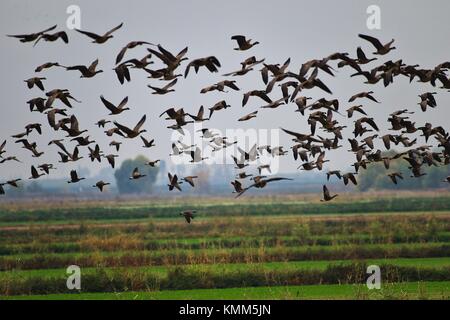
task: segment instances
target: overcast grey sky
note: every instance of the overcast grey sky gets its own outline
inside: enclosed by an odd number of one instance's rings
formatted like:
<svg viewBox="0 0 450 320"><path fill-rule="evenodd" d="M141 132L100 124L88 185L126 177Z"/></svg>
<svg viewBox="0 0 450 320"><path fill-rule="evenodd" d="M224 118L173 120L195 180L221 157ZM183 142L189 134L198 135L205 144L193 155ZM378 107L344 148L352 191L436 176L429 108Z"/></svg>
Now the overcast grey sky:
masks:
<svg viewBox="0 0 450 320"><path fill-rule="evenodd" d="M101 59L98 67L106 71L91 79L80 79L78 73L57 68L42 72L39 76L46 76L45 89L68 88L74 96L82 101L71 112L77 115L82 129L89 129L91 137L96 139L106 154L114 151L108 147L110 139L92 124L109 114L98 98L102 94L109 100L116 103L128 95L131 110L112 118L132 127L143 115L147 113L146 136L156 138L156 147L148 150L143 149L139 138L124 143L120 154L122 160L141 153L152 159L169 159L171 130L165 127L170 124L157 117L167 107L183 107L188 112L196 112L201 104L208 108L224 98L232 108L218 112L204 127L223 129L232 128L254 128L269 129L281 127L307 133L306 119L295 112L295 105L291 104L272 110L261 110L256 119L238 123L236 119L264 105L257 99L251 100L243 110L241 106L242 94L248 90L264 88L258 69L244 77L235 77L241 92L199 94L200 89L225 78L220 75L240 68L239 62L252 55L266 59L267 63L283 63L289 56L291 60L290 70L297 72L303 62L315 58L321 58L338 51L355 56L357 47L361 45L368 56L372 57L373 47L367 42L357 37L358 33L371 34L385 43L394 37L397 49L363 68L368 69L388 60L403 59L404 63L430 68L450 58L449 23L450 2L446 0L429 2L417 1L209 1L31 1L2 0L0 4L0 25L3 34L29 33L58 23L58 30L67 30L70 44L40 42L36 47L5 36L0 36L2 105L0 115L0 139L8 138L7 154L17 154L24 164L0 164L0 177L4 179L16 176L29 177L29 165L58 161L56 146L48 147L47 142L64 134L48 129L46 117L38 113L29 113L26 101L43 94L39 89L27 89L23 80L33 76L35 67L45 62L56 61L64 65L89 64L97 58ZM449 128L449 93L426 84L410 83L404 76L396 77L394 84L384 89L382 82L374 86L363 84L364 79L360 77L349 78L351 69L339 69L334 78L321 73L320 78L334 91L332 96L316 89L305 92L316 99L323 97L340 99L342 111L349 107L348 98L355 93L372 89L381 104L362 101L368 113L378 121L383 133L387 130L386 117L392 111L407 107L417 112L412 117L419 125L428 122ZM202 69L196 76L192 71L187 79L180 78L175 88L177 92L162 96L152 95L146 84L160 84L159 80L148 80L143 72L132 70L132 81L121 86L113 70L115 57L123 45L132 40L143 40L160 44L175 53L188 46L188 58L193 59L211 55L217 56L223 66L218 74L212 74ZM81 7L81 28L101 34L122 22L124 26L114 34L114 38L102 45L93 44L90 39L66 28L67 6L74 4ZM23 125L33 122L45 123L43 137L30 136L46 154L37 160L12 142L10 136L23 131ZM371 3L381 7L381 30L368 30L366 26L366 9ZM417 95L426 91L437 91L438 107L425 113L420 112ZM233 51L236 43L229 38L235 34L242 34L262 43L246 52ZM344 151L348 149L346 140L344 149L328 155L331 160L330 168L347 167L350 155ZM294 171L298 164L289 156L282 160L281 171ZM126 57L142 57L147 53L144 47L128 51ZM77 165L89 166L94 173L108 164L94 165L85 159ZM73 165L58 165L60 175L67 175ZM277 86L270 95L274 100L282 96ZM290 146L290 137L281 134L281 144ZM336 118L344 124L353 125L344 118ZM345 132L349 138L353 127ZM185 62L179 70L184 73Z"/></svg>

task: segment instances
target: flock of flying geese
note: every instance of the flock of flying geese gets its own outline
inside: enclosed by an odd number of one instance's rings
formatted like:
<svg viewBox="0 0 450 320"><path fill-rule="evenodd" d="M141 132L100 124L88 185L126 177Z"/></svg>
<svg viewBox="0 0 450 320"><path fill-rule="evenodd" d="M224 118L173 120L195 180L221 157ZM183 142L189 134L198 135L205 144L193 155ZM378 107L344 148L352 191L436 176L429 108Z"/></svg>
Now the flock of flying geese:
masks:
<svg viewBox="0 0 450 320"><path fill-rule="evenodd" d="M395 77L402 76L436 87L438 80L442 89L450 89L450 79L447 75L450 62L444 62L431 69L423 69L416 65L405 65L402 60L388 61L368 71L361 68L365 65L376 60L376 56L369 59L359 46L354 57L347 53L337 52L320 59L314 59L303 63L298 72L289 70L290 58L282 64L268 64L252 56L244 60L236 71L223 74L227 79L201 89L200 93L239 91L236 78L246 75L260 65L263 88L249 91L243 94L242 108L252 99L261 99L265 104L261 108L275 109L293 102L301 116L307 116L310 132L301 133L281 128L287 134L291 136L294 143L291 147L294 160L302 160L299 170L321 170L326 161L324 152L342 147L339 142L344 139L342 133L344 127L333 116L339 112L340 100L322 98L310 103L311 97L302 94L315 87L331 95L331 91L319 77L322 72L334 76L335 68L331 63L336 63L337 68L352 68L354 72L351 77L364 77L366 84L376 84L381 80L385 87L393 83ZM347 118L362 114L354 122L354 137L348 140L351 152L355 155L354 172L342 173L338 170L326 172L328 181L332 175L342 180L346 186L349 182L357 184L356 176L360 168L366 168L369 163L382 162L388 171L391 160L402 159L408 162L412 177L420 177L424 175L422 167L450 163L450 136L444 129L428 123L418 127L409 118L408 114L415 113L406 109L393 112L386 120L392 125L391 132L381 136L377 133L370 135L365 134L380 130L372 117L368 115L363 105L355 102L366 99L379 104L372 91L357 93L348 99ZM163 86L147 85L154 95L164 95L173 92L179 78L187 78L192 68L197 74L202 68L216 74L221 66L218 57L210 56L189 60L183 73L177 73L182 63L187 60L187 47L175 55L162 46L143 41L132 41L125 45L117 55L114 70L120 84L131 81L131 70L140 70L146 73L150 79L159 79L168 82ZM48 143L57 147L61 163L77 162L81 158L79 148L87 148L90 160L100 162L105 158L114 169L116 154L105 154L97 144L91 148L95 141L86 136L87 130L81 130L77 117L67 112L74 102L80 102L66 89L52 89L43 96L27 101L30 111L36 111L46 115L50 128L56 131L64 131L68 139L77 143L71 153L66 146L63 139L53 140ZM231 107L224 99L209 108L208 117L202 105L196 114L187 113L181 108L169 108L161 114L166 120L175 122L167 128L183 132L182 128L190 123L208 121L216 113ZM99 128L106 128L104 132L108 137L120 137L124 139L134 139L140 137L146 149L155 146L154 141L143 137L146 114L139 121L133 128L108 119L98 120L96 124ZM261 175L263 170L270 172L270 165L260 165L256 176L243 171L239 172L232 184L237 198L251 188L263 188L270 182L291 179ZM233 157L237 169L243 169L265 152L274 156L286 156L289 152L280 147L254 145L248 152L238 147L241 158ZM37 67L34 72L39 73L54 67L79 72L81 78L92 78L104 71L98 69L99 59L88 65L64 66L56 62L47 62ZM56 26L35 33L7 36L36 44L42 40L49 42L61 40L68 44L69 38L65 31L52 33ZM44 153L38 151L38 145L28 140L33 131L42 135L41 123L32 123L25 126L25 131L11 137L32 153L32 157L38 158ZM192 158L191 162L201 162L204 158L199 147L178 142L172 144L172 156L187 154ZM202 138L208 140L214 152L236 144L208 129L202 129ZM130 109L127 105L128 96L117 104L100 95L101 102L113 118ZM394 50L393 40L384 44L374 37L360 34L359 37L369 42L375 48L374 55L383 56ZM123 24L121 24L102 35L82 30L75 30L91 39L94 44L105 44ZM180 184L187 181L193 188L196 175L180 178L175 174L168 173L168 190L181 190ZM438 152L432 150L430 145L416 146L417 139L411 140L407 135L421 130L426 143L432 136L442 149ZM374 142L380 138L386 149L390 150L392 144L401 145L408 150L387 158L380 149L375 150ZM436 107L435 92L424 92L420 97L419 106L423 112ZM234 50L247 51L259 43L239 34L230 38L238 43ZM38 166L31 166L31 179L37 179L55 169L53 164L44 163ZM123 61L126 54L132 49L139 46L146 46L148 54L141 58L133 58ZM36 87L45 93L44 77L35 76L25 80L29 89ZM6 140L0 145L0 163L20 160L13 156L6 156ZM0 183L0 194L5 194L4 185L18 187L18 179ZM396 184L404 175L400 172L390 172L386 175ZM258 116L258 110L239 117L238 121L248 121ZM322 201L331 201L334 197L324 184ZM72 169L68 183L77 183L83 179ZM153 56L165 66L158 69L150 69ZM280 98L274 99L268 96L277 86L281 88ZM135 168L129 178L135 180L146 177ZM113 139L109 146L118 152L122 143ZM315 134L318 128L332 135L330 139ZM110 183L99 181L94 186L101 191ZM188 222L193 218L193 211L182 212ZM244 188L242 180L249 178L252 182ZM146 164L155 167L159 159ZM65 108L54 107L56 103L64 104ZM443 181L450 183L450 176Z"/></svg>

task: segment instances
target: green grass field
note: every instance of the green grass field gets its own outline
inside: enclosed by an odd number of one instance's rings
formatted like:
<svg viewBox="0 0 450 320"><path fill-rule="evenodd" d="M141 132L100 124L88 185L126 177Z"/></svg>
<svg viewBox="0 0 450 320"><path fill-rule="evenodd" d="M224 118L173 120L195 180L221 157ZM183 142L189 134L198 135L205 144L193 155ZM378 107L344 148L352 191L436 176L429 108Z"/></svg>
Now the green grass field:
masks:
<svg viewBox="0 0 450 320"><path fill-rule="evenodd" d="M103 293L65 294L35 295L25 296L2 297L8 299L45 300L164 300L176 300L180 299L191 300L221 300L246 299L250 300L295 299L450 299L450 281L444 281L442 282L412 282L389 284L380 290L368 290L365 286L359 285L320 285L298 286L254 287L238 288L216 289L182 290L172 290L153 292L137 292Z"/></svg>
<svg viewBox="0 0 450 320"><path fill-rule="evenodd" d="M423 196L405 195L404 198L375 198L364 199L360 197L323 206L307 198L266 199L259 205L257 199L250 198L246 204L237 204L227 199L210 199L200 204L189 200L167 203L161 201L113 204L87 203L63 203L59 209L42 204L34 207L20 206L0 206L0 298L9 299L450 299L450 202L447 196ZM66 267L73 264L81 267L82 288L80 293L74 293L66 288ZM365 267L372 264L380 265L382 274L382 290L368 290L364 284L367 276ZM190 225L175 214L185 206L201 208L199 214Z"/></svg>

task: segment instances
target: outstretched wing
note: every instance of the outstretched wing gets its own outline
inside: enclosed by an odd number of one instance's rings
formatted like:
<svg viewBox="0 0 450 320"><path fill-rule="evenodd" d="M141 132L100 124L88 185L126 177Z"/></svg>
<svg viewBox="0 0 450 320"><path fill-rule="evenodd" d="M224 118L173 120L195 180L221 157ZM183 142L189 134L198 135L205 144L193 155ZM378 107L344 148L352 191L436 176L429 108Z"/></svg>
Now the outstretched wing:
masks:
<svg viewBox="0 0 450 320"><path fill-rule="evenodd" d="M106 37L110 35L114 32L119 29L123 26L123 23L120 24L107 32L104 36Z"/></svg>
<svg viewBox="0 0 450 320"><path fill-rule="evenodd" d="M144 123L145 123L146 119L146 115L144 115L134 128L134 131L137 132L138 132Z"/></svg>
<svg viewBox="0 0 450 320"><path fill-rule="evenodd" d="M367 35L359 34L358 36L361 38L366 40L370 42L377 50L383 47L383 46L379 40L373 37Z"/></svg>

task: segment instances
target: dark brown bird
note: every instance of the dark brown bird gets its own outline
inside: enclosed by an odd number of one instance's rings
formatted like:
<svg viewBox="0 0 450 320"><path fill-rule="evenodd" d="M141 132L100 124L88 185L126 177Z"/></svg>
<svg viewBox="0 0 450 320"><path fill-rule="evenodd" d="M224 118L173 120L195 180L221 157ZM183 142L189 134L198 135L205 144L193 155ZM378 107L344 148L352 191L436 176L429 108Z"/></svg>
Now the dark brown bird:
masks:
<svg viewBox="0 0 450 320"><path fill-rule="evenodd" d="M0 146L0 159L2 156L2 154L6 153L5 148L7 142L5 139L4 141Z"/></svg>
<svg viewBox="0 0 450 320"><path fill-rule="evenodd" d="M253 96L258 97L268 103L271 103L272 101L267 95L264 90L253 90L243 94L242 107L244 107L247 103L250 97Z"/></svg>
<svg viewBox="0 0 450 320"><path fill-rule="evenodd" d="M77 29L75 29L76 31L85 35L93 39L92 43L95 43L100 44L105 43L105 42L113 37L112 33L119 29L123 26L123 23L120 24L102 35L98 35L98 34L92 32L84 31Z"/></svg>
<svg viewBox="0 0 450 320"><path fill-rule="evenodd" d="M398 182L397 178L402 179L403 181L403 177L401 173L395 172L393 173L391 173L387 175L392 181L394 184L398 184Z"/></svg>
<svg viewBox="0 0 450 320"><path fill-rule="evenodd" d="M108 162L114 170L115 167L115 158L119 157L117 156L119 155L109 154L107 155L102 156L107 159Z"/></svg>
<svg viewBox="0 0 450 320"><path fill-rule="evenodd" d="M146 49L151 53L158 57L164 64L168 67L160 71L164 70L162 76L164 80L170 80L182 75L174 75L173 72L181 63L183 61L188 59L185 56L188 51L188 47L186 47L179 52L176 56L164 48L160 45L157 45L159 52L150 48Z"/></svg>
<svg viewBox="0 0 450 320"><path fill-rule="evenodd" d="M131 180L136 180L141 178L146 177L146 174L142 174L140 173L138 168L136 167L133 171L131 177L128 178Z"/></svg>
<svg viewBox="0 0 450 320"><path fill-rule="evenodd" d="M346 185L349 183L350 180L354 185L357 185L357 181L353 173L347 173L343 175L342 176L345 186Z"/></svg>
<svg viewBox="0 0 450 320"><path fill-rule="evenodd" d="M96 68L98 64L98 59L97 59L94 61L87 67L83 65L79 65L66 67L66 70L76 70L80 72L81 74L80 78L90 78L95 76L96 74L101 73L104 71L102 70L96 70Z"/></svg>
<svg viewBox="0 0 450 320"><path fill-rule="evenodd" d="M170 88L172 88L177 82L177 79L175 79L163 87L162 88L156 87L149 85L147 85L147 86L155 91L151 93L154 94L163 95L168 93L170 92L174 92L175 90Z"/></svg>
<svg viewBox="0 0 450 320"><path fill-rule="evenodd" d="M130 110L130 108L124 106L127 104L128 100L128 96L123 99L119 104L120 105L116 106L104 98L102 94L100 97L100 98L103 103L107 109L111 112L109 115L117 115L121 113L126 110Z"/></svg>
<svg viewBox="0 0 450 320"><path fill-rule="evenodd" d="M251 119L256 117L258 112L259 111L255 111L250 113L246 115L245 115L238 119L238 121L247 121Z"/></svg>
<svg viewBox="0 0 450 320"><path fill-rule="evenodd" d="M437 94L435 93L437 92L427 92L420 95L418 96L421 98L421 102L417 104L421 105L420 106L422 111L424 112L426 111L428 106L432 108L435 108L437 105L436 101L433 95Z"/></svg>
<svg viewBox="0 0 450 320"><path fill-rule="evenodd" d="M155 167L158 162L160 162L159 158L158 160L150 161L147 162L147 166L148 165L151 167Z"/></svg>
<svg viewBox="0 0 450 320"><path fill-rule="evenodd" d="M23 81L26 82L29 89L32 89L35 85L40 89L43 91L45 90L44 86L42 82L42 80L46 80L46 78L44 77L33 77L31 78Z"/></svg>
<svg viewBox="0 0 450 320"><path fill-rule="evenodd" d="M208 57L196 59L191 61L187 66L185 70L184 77L186 78L188 74L191 67L193 67L196 73L198 73L199 68L203 66L207 68L210 72L218 72L218 68L222 66L221 65L218 59L214 56L208 56Z"/></svg>
<svg viewBox="0 0 450 320"><path fill-rule="evenodd" d="M327 185L323 185L323 199L322 199L319 201L325 202L329 201L333 199L339 195L337 194L336 194L332 196L331 196L327 187L325 186Z"/></svg>
<svg viewBox="0 0 450 320"><path fill-rule="evenodd" d="M168 183L169 191L171 191L175 188L179 190L180 191L182 191L180 184L182 184L182 181L179 182L176 174L172 176L172 174L170 173L168 173L169 185Z"/></svg>
<svg viewBox="0 0 450 320"><path fill-rule="evenodd" d="M352 96L348 101L348 102L352 102L354 101L358 98L367 98L377 103L380 103L372 96L373 92L374 91L370 91L368 92L364 92L358 93Z"/></svg>
<svg viewBox="0 0 450 320"><path fill-rule="evenodd" d="M182 177L184 178L180 179L188 183L193 187L195 186L194 183L194 179L199 177L197 176L185 176L187 177Z"/></svg>
<svg viewBox="0 0 450 320"><path fill-rule="evenodd" d="M7 35L8 37L12 37L20 39L20 42L24 43L26 42L30 42L34 41L40 37L40 36L46 32L53 30L58 26L56 25L55 25L51 27L39 32L27 34L11 35Z"/></svg>
<svg viewBox="0 0 450 320"><path fill-rule="evenodd" d="M189 113L187 115L192 118L195 122L202 122L210 119L208 118L204 118L204 108L205 107L201 106L198 111L197 115L193 115Z"/></svg>
<svg viewBox="0 0 450 320"><path fill-rule="evenodd" d="M200 93L205 93L210 92L216 90L222 92L226 92L224 91L225 87L226 87L230 88L236 91L238 91L240 90L235 83L237 82L233 80L224 80L222 81L217 83L213 85L201 89Z"/></svg>
<svg viewBox="0 0 450 320"><path fill-rule="evenodd" d="M188 211L183 211L179 213L181 214L179 215L184 216L184 217L187 223L190 223L193 218L194 220L194 213L196 213L196 210L186 210Z"/></svg>
<svg viewBox="0 0 450 320"><path fill-rule="evenodd" d="M350 118L354 115L353 114L355 111L365 115L367 116L367 113L361 108L364 106L360 105L356 105L351 107L346 110L348 118Z"/></svg>
<svg viewBox="0 0 450 320"><path fill-rule="evenodd" d="M128 67L130 66L128 65L129 64L123 63L118 65L112 70L114 70L119 81L123 86L124 83L126 79L128 82L131 81L131 76Z"/></svg>
<svg viewBox="0 0 450 320"><path fill-rule="evenodd" d="M79 178L77 173L76 170L72 170L70 173L70 176L71 180L66 183L70 183L68 184L72 183L76 183L80 181L86 179L84 178Z"/></svg>
<svg viewBox="0 0 450 320"><path fill-rule="evenodd" d="M100 120L96 123L94 124L96 125L100 128L104 128L107 123L111 123L111 121L103 119Z"/></svg>
<svg viewBox="0 0 450 320"><path fill-rule="evenodd" d="M231 192L234 193L243 193L245 191L242 187L242 183L237 180L232 181L231 183L233 186L235 190L235 191Z"/></svg>
<svg viewBox="0 0 450 320"><path fill-rule="evenodd" d="M146 44L149 45L155 45L148 42L142 41L131 41L133 42L129 42L125 47L123 47L119 53L116 58L116 64L119 64L120 62L123 58L127 50L130 49Z"/></svg>
<svg viewBox="0 0 450 320"><path fill-rule="evenodd" d="M393 44L394 40L394 39L384 45L377 39L373 37L367 35L359 34L359 37L368 41L374 46L377 51L372 53L375 54L380 55L384 55L391 51L392 50L396 49L395 47L391 46Z"/></svg>
<svg viewBox="0 0 450 320"><path fill-rule="evenodd" d="M155 146L154 141L155 141L154 139L150 140L150 141L146 139L142 136L141 137L142 142L143 140L144 146L142 147L146 148L150 148L154 146Z"/></svg>
<svg viewBox="0 0 450 320"><path fill-rule="evenodd" d="M244 192L253 187L258 188L263 188L269 183L275 181L288 180L292 180L294 179L279 177L273 177L275 178L262 179L264 178L258 179L254 179L255 183L249 186L242 191L237 194L236 198L242 195Z"/></svg>
<svg viewBox="0 0 450 320"><path fill-rule="evenodd" d="M48 42L52 42L56 41L61 38L62 39L64 43L68 44L69 42L68 36L66 32L65 31L62 31L51 34L49 34L45 33L41 34L35 42L33 46L36 46L38 42L42 39Z"/></svg>
<svg viewBox="0 0 450 320"><path fill-rule="evenodd" d="M98 188L102 193L103 191L105 186L110 185L110 183L107 183L101 180L99 181L94 185L92 186Z"/></svg>
<svg viewBox="0 0 450 320"><path fill-rule="evenodd" d="M54 164L49 164L45 163L43 164L38 166L39 169L47 174L47 175L50 174L50 170L56 170L56 168L52 165Z"/></svg>
<svg viewBox="0 0 450 320"><path fill-rule="evenodd" d="M210 112L209 117L210 120L214 111L217 111L231 107L231 106L227 104L225 100L223 100L218 102L214 105L215 106L209 108Z"/></svg>
<svg viewBox="0 0 450 320"><path fill-rule="evenodd" d="M64 67L59 64L60 63L54 62L49 62L45 63L37 67L36 66L35 72L40 72L44 70L45 69L47 69L55 66L62 67Z"/></svg>
<svg viewBox="0 0 450 320"><path fill-rule="evenodd" d="M366 64L372 61L377 60L377 58L368 59L361 48L362 47L358 47L357 50L357 58L356 62L359 64Z"/></svg>
<svg viewBox="0 0 450 320"><path fill-rule="evenodd" d="M146 120L146 115L144 115L141 119L136 125L133 129L131 129L125 126L118 123L119 122L114 121L114 126L115 124L117 128L127 136L124 137L132 139L140 135L141 133L146 132L148 131L144 129L141 130L140 128L142 127Z"/></svg>
<svg viewBox="0 0 450 320"><path fill-rule="evenodd" d="M260 43L257 41L251 43L252 38L247 40L245 36L241 35L236 35L231 37L232 40L236 40L238 44L238 48L234 48L234 50L238 50L243 51L247 50Z"/></svg>
<svg viewBox="0 0 450 320"><path fill-rule="evenodd" d="M37 170L34 166L31 166L31 177L28 179L37 179L42 176L46 174L43 173L39 174Z"/></svg>
<svg viewBox="0 0 450 320"><path fill-rule="evenodd" d="M109 146L114 146L116 149L116 151L119 151L120 147L120 144L121 146L122 142L113 141L111 142L110 142Z"/></svg>

